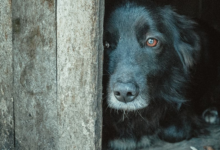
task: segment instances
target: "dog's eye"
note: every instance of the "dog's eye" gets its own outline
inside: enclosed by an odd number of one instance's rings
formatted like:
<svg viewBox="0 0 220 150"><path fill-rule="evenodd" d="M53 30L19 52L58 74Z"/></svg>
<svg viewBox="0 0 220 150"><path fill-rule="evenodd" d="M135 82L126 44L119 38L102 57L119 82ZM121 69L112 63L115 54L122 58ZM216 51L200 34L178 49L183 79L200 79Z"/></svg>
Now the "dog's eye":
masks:
<svg viewBox="0 0 220 150"><path fill-rule="evenodd" d="M158 41L158 40L154 38L151 38L147 39L147 43L146 41L147 46L151 47L155 47L157 45Z"/></svg>
<svg viewBox="0 0 220 150"><path fill-rule="evenodd" d="M104 48L107 48L107 50L110 46L111 45L107 42L104 43Z"/></svg>

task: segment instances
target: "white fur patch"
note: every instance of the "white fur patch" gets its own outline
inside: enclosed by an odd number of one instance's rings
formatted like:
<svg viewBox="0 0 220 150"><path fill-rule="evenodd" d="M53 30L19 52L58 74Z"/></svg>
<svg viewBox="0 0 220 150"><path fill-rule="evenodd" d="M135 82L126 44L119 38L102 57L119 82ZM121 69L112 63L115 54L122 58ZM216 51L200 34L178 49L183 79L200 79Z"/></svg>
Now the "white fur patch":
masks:
<svg viewBox="0 0 220 150"><path fill-rule="evenodd" d="M122 150L134 150L136 147L136 142L132 139L115 139L117 140L113 140L109 142L109 147L113 149Z"/></svg>
<svg viewBox="0 0 220 150"><path fill-rule="evenodd" d="M204 119L207 123L214 124L219 124L220 120L219 122L219 117L218 112L216 108L209 108L205 110L202 115Z"/></svg>
<svg viewBox="0 0 220 150"><path fill-rule="evenodd" d="M137 98L133 101L126 103L118 101L113 94L111 94L108 99L108 106L111 108L129 111L141 109L147 107L148 105L147 101L145 100L140 96L136 97Z"/></svg>
<svg viewBox="0 0 220 150"><path fill-rule="evenodd" d="M148 147L151 143L151 139L150 141L149 137L145 136L143 136L139 142L137 144L137 148L144 148Z"/></svg>
<svg viewBox="0 0 220 150"><path fill-rule="evenodd" d="M191 150L197 150L195 147L191 146L190 145Z"/></svg>

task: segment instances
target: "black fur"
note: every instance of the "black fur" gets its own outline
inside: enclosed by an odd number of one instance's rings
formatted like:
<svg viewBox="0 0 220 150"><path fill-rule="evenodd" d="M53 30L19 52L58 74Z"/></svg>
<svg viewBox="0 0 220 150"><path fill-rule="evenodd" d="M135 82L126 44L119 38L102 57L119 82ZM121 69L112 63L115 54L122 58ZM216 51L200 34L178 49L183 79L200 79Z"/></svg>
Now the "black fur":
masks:
<svg viewBox="0 0 220 150"><path fill-rule="evenodd" d="M104 86L106 97L104 100L104 114L103 141L104 149L110 149L131 150L145 148L149 146L158 138L170 142L178 142L209 133L206 129L207 124L201 117L203 112L207 108L219 105L219 78L220 43L218 34L210 28L202 25L184 16L179 15L169 7L159 7L149 1L144 1L127 1L120 4L106 12L105 20L104 41L105 48L104 71L104 81L108 81ZM134 96L135 100L124 102L118 101L114 93L117 84L124 85L127 89L131 83L138 94ZM157 46L153 47L146 46L146 42L148 38L154 38L158 40ZM121 85L120 89L124 90Z"/></svg>

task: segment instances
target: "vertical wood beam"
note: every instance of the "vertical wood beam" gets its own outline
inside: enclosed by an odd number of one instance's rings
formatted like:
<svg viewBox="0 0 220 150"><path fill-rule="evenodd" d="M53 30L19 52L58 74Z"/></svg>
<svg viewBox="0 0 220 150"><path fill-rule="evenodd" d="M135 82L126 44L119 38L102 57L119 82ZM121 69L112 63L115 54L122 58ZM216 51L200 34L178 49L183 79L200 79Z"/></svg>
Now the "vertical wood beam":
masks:
<svg viewBox="0 0 220 150"><path fill-rule="evenodd" d="M80 1L62 0L57 0L57 50L58 92L58 103L59 133L60 137L59 142L59 149L97 150L101 149L101 125L102 117L101 104L102 90L101 86L102 72L102 36L104 4L104 0L84 0Z"/></svg>
<svg viewBox="0 0 220 150"><path fill-rule="evenodd" d="M56 85L56 29L55 0L12 0L13 22L13 51L14 55L13 59L14 77L14 100L15 122L15 150L21 150L30 149L32 150L57 149L58 132L57 125L57 116Z"/></svg>
<svg viewBox="0 0 220 150"><path fill-rule="evenodd" d="M13 79L12 58L12 23L11 16L12 18L11 5L11 1L9 0L0 0L0 148L1 150L5 149L10 150L14 149L14 131L13 110L13 100L12 96L13 86Z"/></svg>

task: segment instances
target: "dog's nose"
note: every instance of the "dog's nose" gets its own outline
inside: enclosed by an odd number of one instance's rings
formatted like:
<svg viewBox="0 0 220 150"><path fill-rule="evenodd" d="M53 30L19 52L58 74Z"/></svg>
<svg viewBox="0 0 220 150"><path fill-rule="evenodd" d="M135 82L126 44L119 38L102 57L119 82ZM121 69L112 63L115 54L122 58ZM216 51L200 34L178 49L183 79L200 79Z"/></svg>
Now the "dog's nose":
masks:
<svg viewBox="0 0 220 150"><path fill-rule="evenodd" d="M137 96L139 92L137 86L134 85L136 84L130 83L116 83L114 86L114 95L116 98L118 100L122 102L126 102L125 103L133 101Z"/></svg>

